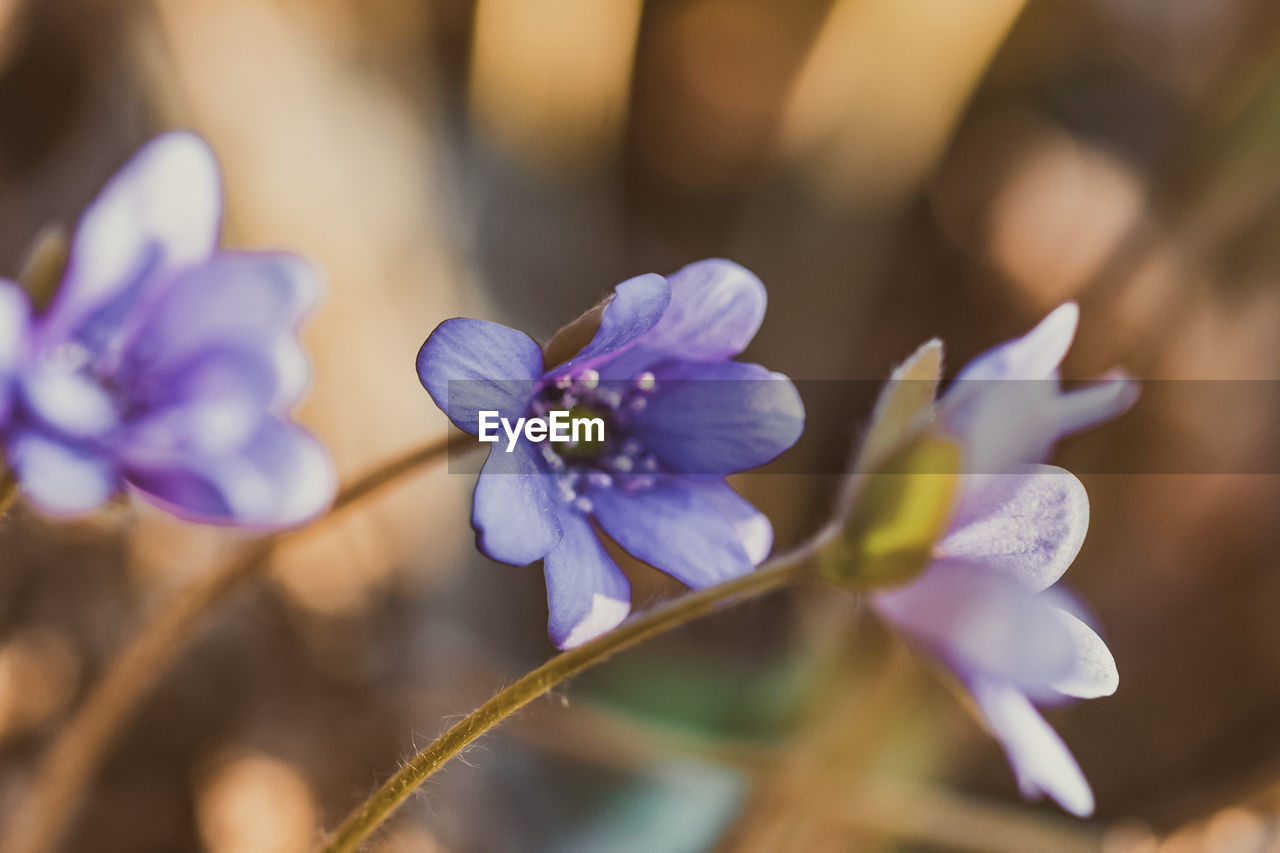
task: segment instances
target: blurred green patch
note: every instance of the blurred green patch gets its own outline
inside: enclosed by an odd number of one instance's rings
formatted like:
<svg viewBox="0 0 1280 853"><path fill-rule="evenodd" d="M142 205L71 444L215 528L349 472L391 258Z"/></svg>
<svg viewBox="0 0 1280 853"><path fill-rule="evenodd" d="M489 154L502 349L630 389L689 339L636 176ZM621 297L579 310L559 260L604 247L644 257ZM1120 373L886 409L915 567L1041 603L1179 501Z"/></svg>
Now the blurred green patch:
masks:
<svg viewBox="0 0 1280 853"><path fill-rule="evenodd" d="M803 712L819 673L815 662L800 654L790 653L780 659L756 663L750 668L735 667L719 657L674 657L657 648L652 652L636 653L599 669L579 686L585 693L651 725L711 739L739 739L772 741L784 736Z"/></svg>

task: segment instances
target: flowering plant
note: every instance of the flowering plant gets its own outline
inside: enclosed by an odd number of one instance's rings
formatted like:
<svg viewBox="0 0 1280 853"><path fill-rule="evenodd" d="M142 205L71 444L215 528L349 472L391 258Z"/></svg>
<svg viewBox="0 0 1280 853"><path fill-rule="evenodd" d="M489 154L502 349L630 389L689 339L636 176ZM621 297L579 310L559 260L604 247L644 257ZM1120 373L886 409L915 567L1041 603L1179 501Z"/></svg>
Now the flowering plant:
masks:
<svg viewBox="0 0 1280 853"><path fill-rule="evenodd" d="M725 484L724 475L757 467L782 453L800 437L805 413L797 391L787 378L758 365L731 361L749 344L764 316L766 297L762 283L746 269L725 260L705 260L685 267L671 276L643 275L619 284L610 300L591 316L599 325L588 343L561 363L547 363L543 350L527 335L494 323L465 319L446 320L428 337L416 361L421 381L441 409L464 431L478 434L485 411L513 420L554 411L606 421L603 440L563 449L516 439L509 448L493 447L476 486L472 519L481 549L494 559L518 565L544 558L552 639L563 648L573 647L617 625L629 613L629 582L599 541L593 523L631 554L698 589L747 573L768 554L773 540L770 521Z"/></svg>
<svg viewBox="0 0 1280 853"><path fill-rule="evenodd" d="M320 513L332 499L336 475L326 450L288 416L307 388L311 372L298 338L298 325L320 295L317 274L303 259L288 253L225 251L218 246L221 204L217 164L205 142L187 132L162 134L141 150L107 185L85 211L71 241L69 257L51 308L37 316L17 283L0 280L0 434L6 458L26 496L51 514L76 514L98 507L125 485L184 519L206 523L270 528L297 524Z"/></svg>
<svg viewBox="0 0 1280 853"><path fill-rule="evenodd" d="M550 688L626 648L723 607L815 576L858 587L887 624L954 675L1003 746L1025 795L1047 794L1075 815L1091 814L1094 799L1084 774L1036 706L1110 694L1119 684L1115 661L1081 604L1057 583L1080 550L1088 524L1088 496L1076 477L1045 462L1060 437L1116 417L1136 399L1136 385L1118 373L1084 389L1063 391L1058 374L1079 320L1075 305L1061 306L1031 332L977 357L939 398L941 343L930 341L895 372L878 403L835 521L790 553L774 556L771 522L727 484L726 476L765 464L795 444L805 427L805 408L790 378L738 360L763 321L767 296L759 278L732 262L712 259L693 263L671 275L633 277L543 347L522 332L478 319L447 319L423 343L415 363L421 384L457 427L492 445L473 495L472 520L480 549L494 560L521 565L543 560L551 637L564 651L500 691L410 760L334 833L328 850L353 850L428 776L485 732ZM292 525L352 501L443 453L449 441L416 450L346 487L336 499L333 466L323 447L289 417L310 379L297 328L319 294L316 273L294 254L223 251L218 244L220 205L217 165L206 144L188 133L169 133L151 142L113 178L81 217L50 309L38 314L18 284L0 280L0 444L21 492L55 516L88 511L128 486L186 520L270 529ZM25 811L6 840L36 851L59 834L114 731L206 607L272 552L265 546L213 576L142 635L90 700L35 786L34 800L70 805ZM631 619L631 584L609 551L609 543L685 583L691 591Z"/></svg>
<svg viewBox="0 0 1280 853"><path fill-rule="evenodd" d="M1057 372L1074 336L1079 311L1073 303L1059 307L1027 335L996 347L972 361L935 404L932 391L941 362L941 344L930 341L896 372L882 397L869 438L881 443L890 412L912 427L896 440L909 445L921 435L939 434L957 445L955 488L941 493L946 522L928 544L928 557L905 582L876 587L871 599L874 609L912 641L947 666L973 696L985 720L1002 743L1026 796L1048 793L1066 810L1083 816L1093 812L1093 796L1079 768L1061 740L1036 711L1031 700L1050 703L1112 694L1119 683L1116 665L1105 643L1081 616L1085 609L1056 584L1080 550L1088 526L1089 506L1084 486L1070 472L1043 463L1060 436L1106 421L1127 409L1136 398L1136 384L1116 374L1093 386L1069 392L1060 390ZM918 398L903 417L902 396L915 393ZM927 395L919 387L904 390L904 384L927 385Z"/></svg>

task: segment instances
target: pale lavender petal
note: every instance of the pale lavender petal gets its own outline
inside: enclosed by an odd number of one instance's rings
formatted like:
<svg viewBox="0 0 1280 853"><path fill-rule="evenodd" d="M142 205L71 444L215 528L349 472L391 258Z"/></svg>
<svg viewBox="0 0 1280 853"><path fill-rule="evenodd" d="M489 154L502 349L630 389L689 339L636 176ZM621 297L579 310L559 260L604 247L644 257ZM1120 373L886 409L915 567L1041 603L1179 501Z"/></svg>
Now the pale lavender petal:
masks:
<svg viewBox="0 0 1280 853"><path fill-rule="evenodd" d="M590 342L572 358L552 370L550 376L572 375L586 368L597 368L608 378L617 378L615 374L604 369L604 365L640 341L661 319L671 300L671 287L663 277L653 274L645 274L625 281L618 285L602 313L600 326Z"/></svg>
<svg viewBox="0 0 1280 853"><path fill-rule="evenodd" d="M197 353L184 364L177 365L136 391L136 396L147 401L147 410L129 422L118 442L118 451L124 459L147 468L172 465L185 456L223 455L233 453L250 441L259 428L268 406L277 393L277 378L269 355L255 350L228 348L210 348Z"/></svg>
<svg viewBox="0 0 1280 853"><path fill-rule="evenodd" d="M804 429L804 406L795 387L788 378L757 365L734 362L679 362L656 371L656 391L636 423L634 435L670 470L694 474L729 474L750 469L770 461L793 446Z"/></svg>
<svg viewBox="0 0 1280 853"><path fill-rule="evenodd" d="M671 301L660 322L646 335L642 345L647 349L663 352L669 357L709 361L732 358L742 352L760 327L766 310L767 298L764 286L755 275L738 264L722 259L708 259L689 264L667 278L671 288Z"/></svg>
<svg viewBox="0 0 1280 853"><path fill-rule="evenodd" d="M586 518L575 513L564 513L560 519L564 536L545 558L544 571L547 585L549 612L549 635L560 648L572 648L614 628L626 617L630 609L630 583L602 546Z"/></svg>
<svg viewBox="0 0 1280 853"><path fill-rule="evenodd" d="M965 447L965 471L977 475L1004 474L1019 465L1046 461L1058 441L1065 436L1096 425L1122 413L1137 399L1138 384L1126 379L1114 379L1080 390L1062 393L1056 379L1033 381L993 381L951 386L939 405L940 420L947 431L961 440Z"/></svg>
<svg viewBox="0 0 1280 853"><path fill-rule="evenodd" d="M336 490L336 473L326 449L304 429L268 415L248 441L231 453L202 455L175 453L164 459L157 453L146 463L137 457L130 460L126 473L128 483L178 517L194 522L262 528L277 528L300 524L320 514L331 504Z"/></svg>
<svg viewBox="0 0 1280 853"><path fill-rule="evenodd" d="M773 531L769 519L740 495L720 477L704 476L690 476L686 481L691 489L697 496L711 505L733 526L740 542L753 564L757 565L767 557L773 545Z"/></svg>
<svg viewBox="0 0 1280 853"><path fill-rule="evenodd" d="M75 337L95 350L118 332L133 305L149 300L168 283L170 272L208 258L216 248L221 212L221 199L218 168L212 151L199 137L182 131L161 135L144 147L112 178L82 216L73 238L66 273L45 323L45 341L58 341Z"/></svg>
<svg viewBox="0 0 1280 853"><path fill-rule="evenodd" d="M435 402L459 428L472 434L478 433L478 411L494 410L513 421L524 414L543 372L542 352L537 343L523 333L495 323L471 319L459 318L445 321L434 330L422 347L417 358L417 369L420 380Z"/></svg>
<svg viewBox="0 0 1280 853"><path fill-rule="evenodd" d="M975 358L957 375L956 382L1002 380L1035 380L1056 377L1057 370L1071 345L1079 319L1079 309L1075 303L1069 302L1058 307L1027 334L993 348Z"/></svg>
<svg viewBox="0 0 1280 853"><path fill-rule="evenodd" d="M596 517L607 534L632 555L694 588L704 588L751 571L754 565L734 527L714 505L706 500L683 478L668 477L648 491L627 493L619 489L607 489L591 493Z"/></svg>
<svg viewBox="0 0 1280 853"><path fill-rule="evenodd" d="M1046 793L1068 812L1084 818L1094 811L1094 796L1077 763L1064 743L1025 696L1013 686L984 679L973 679L968 684L979 707L1005 751L1024 796L1034 799Z"/></svg>
<svg viewBox="0 0 1280 853"><path fill-rule="evenodd" d="M1049 686L1060 693L1074 698L1089 699L1113 694L1118 686L1119 677L1115 661L1104 640L1090 627L1076 616L1060 608L1055 608L1057 617L1069 634L1074 652L1073 667L1068 673L1050 682Z"/></svg>
<svg viewBox="0 0 1280 853"><path fill-rule="evenodd" d="M1053 404L1057 435L1064 436L1087 429L1112 419L1127 411L1137 401L1140 391L1140 383L1120 370L1110 372L1094 384L1059 394Z"/></svg>
<svg viewBox="0 0 1280 853"><path fill-rule="evenodd" d="M24 431L12 436L7 447L8 462L18 477L24 496L47 512L57 515L73 515L94 509L105 503L119 489L119 476L110 460L102 454L85 448L76 449L67 444L50 440L37 433Z"/></svg>
<svg viewBox="0 0 1280 853"><path fill-rule="evenodd" d="M21 393L30 415L34 416L44 427L64 436L77 439L99 437L113 429L119 421L119 414L115 403L104 387L85 373L66 369L56 363L44 362L32 365L21 375Z"/></svg>
<svg viewBox="0 0 1280 853"><path fill-rule="evenodd" d="M992 476L980 491L966 490L950 529L936 549L938 556L981 564L990 570L1002 573L1034 591L1043 590L1057 581L1071 564L1083 543L1088 528L1089 512L1088 496L1082 483L1067 471L1053 466L1028 466L1026 473Z"/></svg>
<svg viewBox="0 0 1280 853"><path fill-rule="evenodd" d="M237 524L272 528L297 525L321 515L332 502L337 490L337 476L333 462L324 445L303 428L284 420L268 417L259 432L239 455L247 470L252 469L268 483L272 493L270 498L258 504L249 503L241 509L237 501L231 502L238 518ZM224 493L233 494L230 488L224 488ZM220 478L220 482L227 482L229 478Z"/></svg>
<svg viewBox="0 0 1280 853"><path fill-rule="evenodd" d="M872 600L879 613L965 677L977 675L996 676L1038 696L1050 692L1049 684L1071 673L1075 660L1072 639L1049 600L1007 577L974 565L940 559L909 584L877 593Z"/></svg>
<svg viewBox="0 0 1280 853"><path fill-rule="evenodd" d="M0 428L6 423L12 404L15 377L26 358L31 320L31 306L26 294L17 283L0 278Z"/></svg>
<svg viewBox="0 0 1280 853"><path fill-rule="evenodd" d="M1072 302L1059 307L1027 335L992 349L966 366L948 389L939 404L940 419L946 429L963 441L966 450L965 471L975 475L1004 474L1011 465L1046 461L1056 442L1062 437L1096 425L1122 413L1137 399L1138 384L1121 373L1108 374L1100 383L1084 389L1065 392L1059 387L1058 368L1073 338L1080 311Z"/></svg>
<svg viewBox="0 0 1280 853"><path fill-rule="evenodd" d="M184 364L201 350L236 348L267 353L276 391L264 405L281 414L305 393L311 371L297 331L305 315L318 301L321 288L318 274L312 266L298 256L285 253L221 252L211 259L182 273L158 302L132 345L128 360L137 375L155 375Z"/></svg>
<svg viewBox="0 0 1280 853"><path fill-rule="evenodd" d="M985 382L960 388L953 386L943 398L939 407L940 420L945 430L960 440L964 451L964 471L975 476L1001 475L1020 465L1046 461L1059 435L1056 422L1050 414L1058 391L1055 384L1047 381L1011 382Z"/></svg>
<svg viewBox="0 0 1280 853"><path fill-rule="evenodd" d="M0 278L0 377L11 376L18 368L23 360L28 342L28 336L31 319L31 307L29 299L18 283Z"/></svg>
<svg viewBox="0 0 1280 853"><path fill-rule="evenodd" d="M530 444L521 440L509 454L504 447L494 446L481 472L474 493L472 523L478 535L478 546L492 559L516 565L528 564L545 556L561 541L563 531L560 516L563 506L553 491L551 476L543 471Z"/></svg>

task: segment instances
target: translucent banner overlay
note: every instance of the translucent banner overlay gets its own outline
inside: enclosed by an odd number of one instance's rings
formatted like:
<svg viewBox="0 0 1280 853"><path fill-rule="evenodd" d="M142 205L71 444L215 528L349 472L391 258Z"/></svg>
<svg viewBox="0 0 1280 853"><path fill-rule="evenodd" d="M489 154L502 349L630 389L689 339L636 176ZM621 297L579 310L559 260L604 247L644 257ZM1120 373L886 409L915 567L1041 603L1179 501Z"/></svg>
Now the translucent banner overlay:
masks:
<svg viewBox="0 0 1280 853"><path fill-rule="evenodd" d="M594 468L622 473L726 474L748 469L759 473L835 475L845 473L886 384L883 380L688 379L648 375L626 381L562 382L560 387L538 380L450 381L448 406L453 420L475 435L484 411L492 442L450 450L449 472L475 475L489 450L495 455L488 472L521 474ZM1087 394L1101 392L1097 383L1011 380L974 380L944 385L932 420L918 425L961 439L975 434L995 441L1017 441L1026 436L1055 435L1062 426L1067 431L1051 461L1067 465L1077 474L1280 475L1280 380L1145 380L1133 409L1113 420L1072 434L1073 421L1088 410ZM557 410L563 436L566 422L603 420L604 440L576 443L550 441L551 427L531 431L545 440L529 441L529 420L550 420ZM806 429L797 442L774 457L769 455L795 435L799 395ZM1009 473L969 466L967 474ZM734 460L752 461L748 468L734 467Z"/></svg>

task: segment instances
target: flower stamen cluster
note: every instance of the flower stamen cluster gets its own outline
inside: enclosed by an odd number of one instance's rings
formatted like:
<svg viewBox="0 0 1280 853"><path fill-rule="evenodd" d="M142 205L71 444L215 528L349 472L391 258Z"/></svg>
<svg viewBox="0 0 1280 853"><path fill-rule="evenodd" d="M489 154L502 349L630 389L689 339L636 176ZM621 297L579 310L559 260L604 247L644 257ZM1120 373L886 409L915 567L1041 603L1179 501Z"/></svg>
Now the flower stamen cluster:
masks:
<svg viewBox="0 0 1280 853"><path fill-rule="evenodd" d="M792 382L757 365L731 361L749 342L764 316L765 291L758 279L734 263L712 260L692 264L668 278L649 274L621 283L605 306L589 314L598 324L590 341L564 362L548 369L542 349L525 335L495 324L461 319L446 321L431 334L419 354L418 369L424 386L458 427L479 435L482 414L496 413L510 421L568 411L569 421L601 419L604 429L586 441L515 440L506 452L493 448L477 485L472 519L482 549L495 559L519 565L544 559L552 638L564 648L577 645L617 625L629 610L630 584L597 538L600 530L633 556L698 589L752 571L773 545L769 521L725 484L724 475L760 466L792 446L803 429L803 408Z"/></svg>

